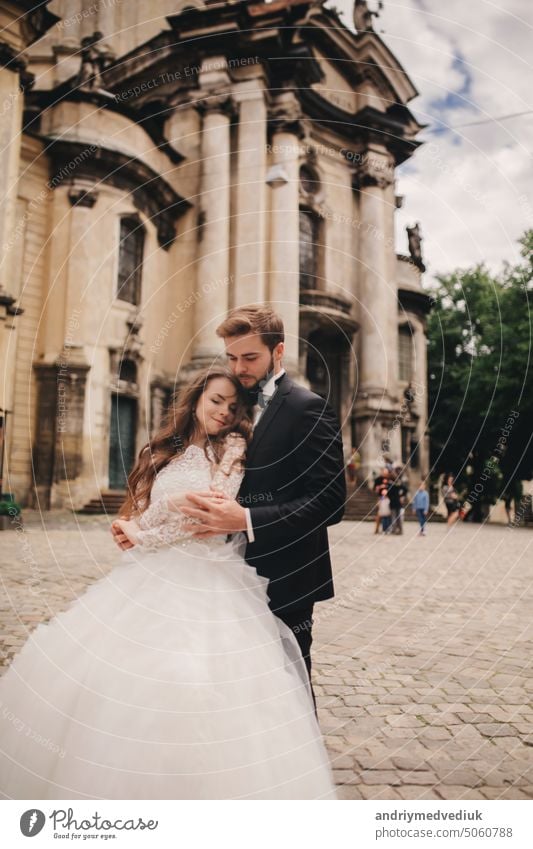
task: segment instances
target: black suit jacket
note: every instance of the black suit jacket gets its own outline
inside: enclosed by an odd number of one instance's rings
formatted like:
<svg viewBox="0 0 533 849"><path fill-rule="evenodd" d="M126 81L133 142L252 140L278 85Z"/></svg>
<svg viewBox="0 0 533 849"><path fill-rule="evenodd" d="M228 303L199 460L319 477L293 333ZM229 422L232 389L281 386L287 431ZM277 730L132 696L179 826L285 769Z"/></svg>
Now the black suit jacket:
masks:
<svg viewBox="0 0 533 849"><path fill-rule="evenodd" d="M245 475L238 496L239 503L250 508L255 541L246 546L245 559L263 576L269 579L270 608L281 615L292 609L305 608L317 601L332 597L334 592L328 541L327 527L342 520L346 497L343 451L339 425L335 414L323 398L296 384L285 374L280 381L276 392L257 425L248 452Z"/></svg>

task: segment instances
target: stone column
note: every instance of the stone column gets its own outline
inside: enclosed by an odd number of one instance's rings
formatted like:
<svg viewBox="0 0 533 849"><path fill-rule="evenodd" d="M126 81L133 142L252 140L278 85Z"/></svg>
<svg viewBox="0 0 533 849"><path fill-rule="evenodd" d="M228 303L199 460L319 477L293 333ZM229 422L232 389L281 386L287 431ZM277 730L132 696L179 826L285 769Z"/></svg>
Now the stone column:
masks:
<svg viewBox="0 0 533 849"><path fill-rule="evenodd" d="M286 352L284 362L289 371L298 372L299 338L299 171L300 141L303 135L302 115L298 101L292 93L278 99L270 115L269 122L272 164L269 170L271 192L269 302L282 315L285 326L285 342Z"/></svg>
<svg viewBox="0 0 533 849"><path fill-rule="evenodd" d="M237 153L237 171L235 191L235 277L230 292L230 307L266 301L267 203L266 169L267 157L267 111L263 82L255 79L246 83L235 94L235 100L239 105L238 148Z"/></svg>
<svg viewBox="0 0 533 849"><path fill-rule="evenodd" d="M164 419L165 407L168 395L168 388L157 380L151 383L150 388L150 409L149 434L155 434L161 427Z"/></svg>
<svg viewBox="0 0 533 849"><path fill-rule="evenodd" d="M97 269L99 261L93 250L95 229L93 225L97 216L91 212L98 198L98 192L91 183L76 178L68 192L69 201L72 207L70 215L70 237L68 263L68 278L65 305L65 339L71 322L81 316L85 318L85 324L82 328L80 344L87 344L91 336L90 316L88 310L94 290L94 281L97 276Z"/></svg>
<svg viewBox="0 0 533 849"><path fill-rule="evenodd" d="M51 227L54 237L50 241L48 263L49 285L40 328L39 345L44 354L44 359L51 362L65 346L78 347L91 344L98 334L100 317L92 301L94 294L94 282L97 278L101 257L93 248L99 232L93 227L97 215L91 211L98 198L98 191L90 180L73 177L68 184L61 184L54 188L50 213ZM71 340L73 324L77 331Z"/></svg>
<svg viewBox="0 0 533 849"><path fill-rule="evenodd" d="M0 291L12 291L14 286L13 273L14 247L17 239L16 224L16 204L21 142L21 126L23 102L23 95L20 89L19 75L6 67L0 67L0 142L2 153L2 167L0 171L0 196L2 200L0 207Z"/></svg>
<svg viewBox="0 0 533 849"><path fill-rule="evenodd" d="M48 10L45 2L34 9L28 4L10 3L2 4L0 34L0 148L2 152L2 166L0 170L0 412L0 449L2 453L4 480L8 469L11 442L9 424L12 420L14 389L16 373L16 325L20 322L16 317L24 311L15 306L19 295L20 277L17 258L24 232L24 220L16 221L16 209L20 163L24 91L32 86L34 75L26 70L24 52L29 45L43 36L50 27L60 19ZM4 486L0 480L0 493ZM7 414L7 434L6 429L6 410Z"/></svg>
<svg viewBox="0 0 533 849"><path fill-rule="evenodd" d="M39 436L34 445L34 484L33 505L48 510L53 507L72 506L73 486L82 472L83 453L85 392L88 366L82 359L78 362L76 352L65 349L53 364L36 363L35 367L37 380L37 404L39 427Z"/></svg>
<svg viewBox="0 0 533 849"><path fill-rule="evenodd" d="M120 26L117 26L116 17L120 13L119 8L120 5L112 0L104 0L98 4L98 26L92 28L98 30L103 33L105 39L115 39L120 31Z"/></svg>
<svg viewBox="0 0 533 849"><path fill-rule="evenodd" d="M358 191L359 211L359 249L356 258L357 292L359 301L358 318L360 325L358 351L358 380L355 413L357 440L362 459L361 478L372 484L372 473L377 472L383 464L384 448L397 460L400 449L399 427L394 426L400 405L397 376L398 342L398 304L397 285L391 259L394 254L393 232L394 200L394 165L389 153L383 148L376 146L366 152L354 176L354 188Z"/></svg>
<svg viewBox="0 0 533 849"><path fill-rule="evenodd" d="M2 39L10 36L9 26L0 39L0 148L2 152L2 166L0 170L0 398L0 449L2 453L4 484L0 478L0 491L6 488L9 449L11 440L9 427L12 419L16 363L17 327L20 319L15 318L24 311L16 307L16 302L20 293L20 275L16 260L17 252L20 248L20 241L24 236L24 221L17 221L16 208L20 160L22 114L24 97L22 86L29 81L29 76L25 71L25 62L19 58L19 51L23 44L7 43Z"/></svg>
<svg viewBox="0 0 533 849"><path fill-rule="evenodd" d="M91 237L92 213L98 194L89 181L75 178L67 185L59 185L53 190L52 221L63 219L62 225L55 230L50 248L49 267L50 288L43 314L40 340L45 354L35 365L38 388L37 413L39 424L39 437L35 445L35 495L44 507L82 506L76 502L84 465L84 450L87 440L85 420L85 397L90 365L86 357L86 349L98 335L99 318L91 298L91 284L99 260Z"/></svg>
<svg viewBox="0 0 533 849"><path fill-rule="evenodd" d="M389 209L394 175L392 162L386 152L372 150L367 153L355 176L355 187L359 190L360 236L357 263L358 286L360 305L359 314L361 326L359 356L359 372L360 390L386 407L397 400L397 315L398 309L396 280L391 276L390 254L394 252L394 246L391 242L389 218L393 218L394 206Z"/></svg>
<svg viewBox="0 0 533 849"><path fill-rule="evenodd" d="M201 188L199 232L199 255L197 268L196 289L194 293L195 314L192 364L195 368L210 364L223 350L222 342L215 334L216 326L225 318L229 306L228 294L230 281L229 260L230 220L230 123L234 111L233 102L227 94L213 94L200 101L197 106L203 117L201 148Z"/></svg>

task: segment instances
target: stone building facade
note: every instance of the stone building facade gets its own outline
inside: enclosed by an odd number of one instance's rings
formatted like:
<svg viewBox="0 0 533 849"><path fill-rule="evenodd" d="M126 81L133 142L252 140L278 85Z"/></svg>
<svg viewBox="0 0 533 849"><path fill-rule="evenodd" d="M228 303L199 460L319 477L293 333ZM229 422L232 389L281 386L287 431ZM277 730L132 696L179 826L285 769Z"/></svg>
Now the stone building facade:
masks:
<svg viewBox="0 0 533 849"><path fill-rule="evenodd" d="M19 179L22 163L33 143L22 135L25 94L33 82L25 52L31 44L41 38L60 19L47 9L47 2L40 4L38 8L29 0L6 0L0 7L0 148L1 152L0 185L0 359L2 373L0 383L0 491L6 492L10 483L9 463L12 449L11 428L15 411L15 393L18 358L24 348L28 362L28 329L31 325L34 304L25 304L26 314L22 319L22 278L20 236L25 224L25 202L20 194ZM19 393L17 401L17 418L19 423L29 416L27 398ZM45 175L37 162L35 171L26 181L26 188L33 183L31 191L37 190L37 185ZM26 495L31 481L27 476L23 488ZM28 260L32 249L28 245Z"/></svg>
<svg viewBox="0 0 533 849"><path fill-rule="evenodd" d="M9 161L10 185L18 187L3 235L9 250L9 274L0 281L9 303L4 321L4 408L10 411L5 437L4 487L25 503L79 508L102 493L122 490L132 459L158 423L176 386L222 351L214 330L230 306L268 300L282 313L287 328L287 370L329 399L340 415L345 445L360 448L360 481L369 480L387 455L403 462L412 478L428 473L425 315L430 303L421 286L423 268L418 227L409 229L409 256L395 252L395 168L415 153L420 126L406 106L417 94L407 75L372 26L372 16L363 0L354 3L355 34L318 0L275 0L271 2L100 2L54 0L46 34L24 50L24 66L4 68L3 74L34 74L11 113L14 146Z"/></svg>

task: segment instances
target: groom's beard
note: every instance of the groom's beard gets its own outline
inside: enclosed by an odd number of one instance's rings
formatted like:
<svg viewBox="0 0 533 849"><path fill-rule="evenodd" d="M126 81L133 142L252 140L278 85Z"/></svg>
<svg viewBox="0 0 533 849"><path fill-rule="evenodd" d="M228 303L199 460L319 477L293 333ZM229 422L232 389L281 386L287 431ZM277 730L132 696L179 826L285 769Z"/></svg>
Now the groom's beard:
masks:
<svg viewBox="0 0 533 849"><path fill-rule="evenodd" d="M251 393L257 393L261 389L274 373L274 367L275 369L273 354L271 354L270 362L269 366L267 370L262 377L258 379L256 383L250 386L243 386L247 391ZM242 377L246 377L246 375L242 375Z"/></svg>

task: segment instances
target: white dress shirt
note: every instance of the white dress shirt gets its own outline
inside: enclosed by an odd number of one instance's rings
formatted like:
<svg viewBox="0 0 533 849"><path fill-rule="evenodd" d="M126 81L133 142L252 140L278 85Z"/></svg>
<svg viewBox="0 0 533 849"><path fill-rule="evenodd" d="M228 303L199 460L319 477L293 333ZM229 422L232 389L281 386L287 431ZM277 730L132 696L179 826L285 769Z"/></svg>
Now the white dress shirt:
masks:
<svg viewBox="0 0 533 849"><path fill-rule="evenodd" d="M269 402L277 390L276 382L281 376L285 374L285 369L282 369L271 377L264 386L262 391L262 393ZM245 508L247 529L248 542L253 543L255 539L251 518L250 508ZM262 415L268 407L261 408L259 404L256 404L253 409L253 413L254 417L253 422L253 427L256 427Z"/></svg>
<svg viewBox="0 0 533 849"><path fill-rule="evenodd" d="M285 369L281 369L278 373L274 374L263 387L262 392L268 403L277 390L277 388L275 381L279 379L285 373ZM261 416L265 411L267 407L263 408L257 403L253 408L254 419L253 422L253 428L257 425Z"/></svg>

